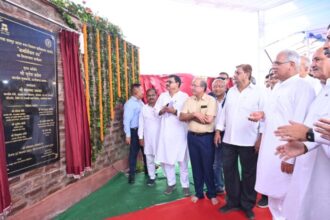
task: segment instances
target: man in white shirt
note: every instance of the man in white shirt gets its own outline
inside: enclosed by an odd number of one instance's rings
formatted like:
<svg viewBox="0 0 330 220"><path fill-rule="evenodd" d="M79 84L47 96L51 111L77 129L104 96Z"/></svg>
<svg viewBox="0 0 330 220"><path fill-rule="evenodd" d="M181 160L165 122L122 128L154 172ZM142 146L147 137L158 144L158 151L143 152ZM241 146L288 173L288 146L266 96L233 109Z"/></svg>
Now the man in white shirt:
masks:
<svg viewBox="0 0 330 220"><path fill-rule="evenodd" d="M288 50L284 50L278 54L273 64L274 75L279 81L275 86L265 104L264 112L265 116L263 133L259 152L257 170L257 177L255 189L260 193L268 196L268 205L274 220L280 220L284 219L283 212L283 203L290 181L294 165L294 161L290 161L286 162L282 161L274 154L275 148L283 143L274 135L274 131L281 125L285 124L290 120L294 120L300 122L304 120L309 106L315 97L315 92L311 85L298 76L300 56L294 51Z"/></svg>
<svg viewBox="0 0 330 220"><path fill-rule="evenodd" d="M224 194L224 188L223 167L223 148L221 143L215 143L215 155L213 167L214 173L214 180L217 194L220 195ZM227 86L226 80L224 78L220 78L218 77L213 81L212 86L212 92L216 99L218 107L217 115L215 119L215 123L219 120L220 116L222 113L223 107L225 103L226 96ZM223 138L224 131L223 133L222 131L221 136Z"/></svg>
<svg viewBox="0 0 330 220"><path fill-rule="evenodd" d="M255 148L258 139L259 131L259 123L251 122L248 118L250 114L263 108L263 98L261 90L250 82L252 71L252 67L248 64L243 64L236 67L234 78L236 85L229 90L226 97L226 102L219 120L216 126L216 132L214 140L215 143L220 143L221 139L220 131L225 131L223 139L223 166L225 185L227 196L227 204L219 209L224 213L241 208L249 219L254 219L254 214L252 210L256 201L256 192L254 188L256 176L256 170L257 154ZM242 179L241 181L238 168L238 157L242 167Z"/></svg>
<svg viewBox="0 0 330 220"><path fill-rule="evenodd" d="M313 123L321 118L330 118L330 60L324 54L323 48L319 48L313 55L312 70L316 78L327 82L326 84L311 105L306 118L303 124L293 122L289 125L279 127L275 134L285 140L289 140L289 142L277 148L277 152L286 159L303 154L305 154L296 158L296 163L292 178L291 184L284 202L284 213L286 218L290 220L329 219L330 213L329 205L330 203L330 174L329 170L330 164L330 141L323 139L319 133L313 131L314 126ZM301 153L297 154L291 154L294 149L298 150L302 149ZM296 141L309 141L304 143Z"/></svg>
<svg viewBox="0 0 330 220"><path fill-rule="evenodd" d="M155 106L156 112L161 118L159 139L157 152L156 153L156 161L161 163L167 179L167 188L163 193L167 195L171 194L176 187L175 165L178 161L180 169L180 180L183 188L184 196L190 196L188 172L188 159L187 136L187 124L179 120L180 112L185 102L188 98L187 94L179 90L181 83L181 78L175 75L170 75L166 83L166 87L168 91L161 94L158 99Z"/></svg>
<svg viewBox="0 0 330 220"><path fill-rule="evenodd" d="M147 167L149 178L147 182L147 186L153 186L155 183L156 174L155 173L155 158L159 137L160 118L156 113L154 107L157 100L157 91L153 88L149 88L146 93L147 97L147 104L142 107L139 117L139 123L138 134L141 147L144 146L144 154L146 155Z"/></svg>
<svg viewBox="0 0 330 220"><path fill-rule="evenodd" d="M322 86L319 80L309 75L310 71L310 68L311 64L309 58L308 58L305 56L301 56L300 61L300 71L299 73L300 77L307 81L307 82L311 84L311 85L314 89L315 90L315 94L318 94L320 91L322 87Z"/></svg>

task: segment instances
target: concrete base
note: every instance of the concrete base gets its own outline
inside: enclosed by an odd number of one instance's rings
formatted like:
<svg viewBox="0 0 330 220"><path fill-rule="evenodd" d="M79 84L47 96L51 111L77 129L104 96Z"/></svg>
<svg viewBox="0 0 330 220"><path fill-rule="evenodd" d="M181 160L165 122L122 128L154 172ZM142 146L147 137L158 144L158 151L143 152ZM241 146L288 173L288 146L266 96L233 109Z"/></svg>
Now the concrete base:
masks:
<svg viewBox="0 0 330 220"><path fill-rule="evenodd" d="M61 213L82 199L90 194L95 191L109 181L109 179L116 175L118 171L126 169L128 164L127 159L118 161L110 167L104 168L94 174L76 182L71 184L64 188L54 193L37 203L32 206L26 208L12 216L7 217L9 220L20 219L28 220L43 219L51 219L57 215Z"/></svg>

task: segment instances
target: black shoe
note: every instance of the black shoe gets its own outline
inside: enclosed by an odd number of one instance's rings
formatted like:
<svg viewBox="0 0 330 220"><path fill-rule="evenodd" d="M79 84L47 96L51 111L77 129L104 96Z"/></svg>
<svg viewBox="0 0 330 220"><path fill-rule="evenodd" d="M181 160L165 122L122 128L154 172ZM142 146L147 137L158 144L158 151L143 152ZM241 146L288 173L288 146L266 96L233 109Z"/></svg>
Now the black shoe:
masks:
<svg viewBox="0 0 330 220"><path fill-rule="evenodd" d="M240 207L230 206L227 204L219 208L219 211L223 213L228 213L228 212L240 210Z"/></svg>
<svg viewBox="0 0 330 220"><path fill-rule="evenodd" d="M244 211L246 216L249 220L254 220L255 219L255 215L253 211L251 210L246 210L248 211Z"/></svg>
<svg viewBox="0 0 330 220"><path fill-rule="evenodd" d="M155 179L151 179L149 178L147 182L147 185L150 186L154 186L155 184Z"/></svg>
<svg viewBox="0 0 330 220"><path fill-rule="evenodd" d="M267 208L268 206L268 197L264 195L262 195L262 198L257 202L257 206L261 208Z"/></svg>
<svg viewBox="0 0 330 220"><path fill-rule="evenodd" d="M128 179L128 183L130 184L134 184L135 182L135 177L133 176L129 176Z"/></svg>

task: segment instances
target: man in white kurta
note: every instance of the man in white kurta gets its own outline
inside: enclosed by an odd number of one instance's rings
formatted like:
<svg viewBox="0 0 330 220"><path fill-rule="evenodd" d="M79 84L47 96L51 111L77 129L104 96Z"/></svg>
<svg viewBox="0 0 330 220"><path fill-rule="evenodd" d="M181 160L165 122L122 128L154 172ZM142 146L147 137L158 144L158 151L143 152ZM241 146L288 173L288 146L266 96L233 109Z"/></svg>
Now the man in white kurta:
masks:
<svg viewBox="0 0 330 220"><path fill-rule="evenodd" d="M276 147L284 143L279 140L274 134L274 131L281 125L288 123L289 120L294 120L298 122L302 122L306 115L309 106L315 97L314 89L309 84L299 77L298 72L299 56L295 51L286 50L281 52L277 55L276 60L273 64L274 73L280 82L276 84L265 104L264 115L265 113L264 129L259 152L257 168L257 178L255 188L260 194L268 195L269 207L274 219L284 219L283 212L283 203L291 178L291 174L293 170L293 165L294 161L290 161L286 162L282 161L274 154Z"/></svg>
<svg viewBox="0 0 330 220"><path fill-rule="evenodd" d="M168 187L164 192L166 194L171 194L176 187L175 164L179 162L180 172L180 180L185 196L190 196L189 188L188 167L187 132L187 124L179 120L180 112L185 102L188 98L187 94L179 90L181 83L181 79L175 75L170 75L167 81L166 86L168 91L161 94L159 97L155 106L156 112L161 117L159 138L158 147L155 160L161 163L166 175Z"/></svg>
<svg viewBox="0 0 330 220"><path fill-rule="evenodd" d="M157 100L157 94L155 88L147 89L147 104L142 107L139 117L139 123L138 134L141 147L144 146L144 153L146 157L149 179L146 185L152 186L154 185L156 176L155 173L155 157L159 138L160 118L156 113L154 107Z"/></svg>
<svg viewBox="0 0 330 220"><path fill-rule="evenodd" d="M315 129L313 124L321 118L330 118L330 59L327 59L323 52L323 48L321 48L314 53L313 58L312 69L315 76L321 80L326 81L326 84L311 105L303 125L295 123L292 125L282 126L277 130L276 134L284 139L299 141L305 141L309 139L310 142L300 143L302 142L289 142L286 147L293 145L303 146L305 144L307 152L303 155L296 158L296 163L291 183L283 205L285 217L289 220L307 220L312 219L325 220L330 218L330 211L329 207L330 201L330 174L329 170L330 164L330 141L322 138L318 132L310 131L309 128ZM308 132L312 132L312 135L308 136Z"/></svg>
<svg viewBox="0 0 330 220"><path fill-rule="evenodd" d="M306 142L305 144L310 152L296 158L296 166L293 175L291 184L289 188L287 196L284 202L284 209L285 217L290 220L307 220L311 219L326 220L330 218L330 174L329 170L330 166L330 144L326 145L315 142L314 143ZM326 85L312 104L304 124L312 128L314 123L320 118L324 117L329 118L330 116L330 80L328 80ZM318 149L311 150L316 147Z"/></svg>

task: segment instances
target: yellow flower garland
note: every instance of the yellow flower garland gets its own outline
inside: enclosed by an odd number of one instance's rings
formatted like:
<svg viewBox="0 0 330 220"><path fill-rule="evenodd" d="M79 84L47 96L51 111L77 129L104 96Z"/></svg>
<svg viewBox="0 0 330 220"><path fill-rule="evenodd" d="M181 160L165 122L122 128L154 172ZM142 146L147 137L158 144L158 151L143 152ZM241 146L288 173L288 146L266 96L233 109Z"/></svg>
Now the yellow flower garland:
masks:
<svg viewBox="0 0 330 220"><path fill-rule="evenodd" d="M103 129L103 114L102 97L102 86L101 69L101 60L100 43L100 34L98 29L96 34L97 58L98 76L98 86L99 100L99 104L100 122L100 139L103 143L104 138Z"/></svg>
<svg viewBox="0 0 330 220"><path fill-rule="evenodd" d="M138 61L137 68L137 81L139 82L140 81L139 77L140 71L140 52L138 48L137 51L137 57Z"/></svg>
<svg viewBox="0 0 330 220"><path fill-rule="evenodd" d="M119 40L117 35L116 40L116 58L117 66L116 64L117 68L117 85L118 97L121 97L121 87L120 83L121 81L120 74L120 70L119 55Z"/></svg>
<svg viewBox="0 0 330 220"><path fill-rule="evenodd" d="M88 122L90 125L90 102L89 85L89 72L88 55L88 48L87 31L87 27L86 22L83 26L84 47L84 61L85 79L85 93L86 103L88 118Z"/></svg>
<svg viewBox="0 0 330 220"><path fill-rule="evenodd" d="M127 63L127 45L125 40L124 42L124 63L125 79L125 89L126 101L128 98L128 78Z"/></svg>
<svg viewBox="0 0 330 220"><path fill-rule="evenodd" d="M110 99L110 117L113 121L114 117L114 115L113 96L113 86L112 81L113 83L112 68L112 58L111 43L111 39L110 35L107 36L108 52L108 59L109 81Z"/></svg>
<svg viewBox="0 0 330 220"><path fill-rule="evenodd" d="M131 60L132 74L132 80L134 84L135 82L135 75L134 60L134 47L132 47L131 51L131 55L132 59Z"/></svg>

